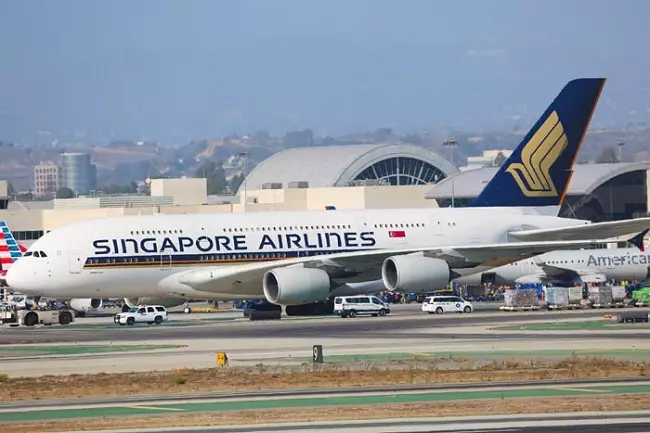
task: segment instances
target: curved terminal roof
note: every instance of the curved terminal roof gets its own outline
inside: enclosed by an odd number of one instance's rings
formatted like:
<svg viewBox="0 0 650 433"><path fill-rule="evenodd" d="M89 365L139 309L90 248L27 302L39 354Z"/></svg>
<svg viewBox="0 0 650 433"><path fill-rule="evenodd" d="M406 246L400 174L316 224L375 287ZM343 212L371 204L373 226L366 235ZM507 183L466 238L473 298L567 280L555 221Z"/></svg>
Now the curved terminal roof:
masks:
<svg viewBox="0 0 650 433"><path fill-rule="evenodd" d="M639 170L650 170L650 162L639 162L637 163L580 164L574 166L574 173L566 195L589 195L597 188L609 180L626 173ZM454 196L460 198L473 198L478 196L482 190L497 172L498 168L488 167L458 172L435 185L424 196L429 199L441 199L452 198L452 178L454 189Z"/></svg>
<svg viewBox="0 0 650 433"><path fill-rule="evenodd" d="M401 143L342 145L315 147L302 147L287 149L273 155L260 163L250 172L245 181L246 189L260 189L265 183L281 183L285 189L290 183L304 181L311 187L349 186L351 181L367 179L383 180L397 185L434 183L458 171L447 160L431 150L416 145Z"/></svg>

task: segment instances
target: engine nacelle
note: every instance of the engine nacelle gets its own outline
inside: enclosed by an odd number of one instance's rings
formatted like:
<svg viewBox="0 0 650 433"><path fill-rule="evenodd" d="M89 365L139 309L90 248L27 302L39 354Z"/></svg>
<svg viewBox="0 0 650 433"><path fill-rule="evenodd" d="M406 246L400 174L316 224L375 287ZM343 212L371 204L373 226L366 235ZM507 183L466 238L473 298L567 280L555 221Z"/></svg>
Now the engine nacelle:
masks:
<svg viewBox="0 0 650 433"><path fill-rule="evenodd" d="M399 255L386 258L382 266L382 278L385 286L389 291L398 290L413 293L425 292L444 287L451 281L451 271L448 265L444 260L420 256L406 255Z"/></svg>
<svg viewBox="0 0 650 433"><path fill-rule="evenodd" d="M93 311L101 309L103 303L102 299L80 298L70 299L69 304L70 308L77 312L84 313L88 311Z"/></svg>
<svg viewBox="0 0 650 433"><path fill-rule="evenodd" d="M284 305L299 305L317 301L325 300L329 295L331 285L329 275L324 271L319 269L298 267L287 267L285 268L277 268L266 272L263 279L263 291L267 301L273 304Z"/></svg>
<svg viewBox="0 0 650 433"><path fill-rule="evenodd" d="M186 302L184 299L174 298L162 298L145 297L141 298L124 298L125 304L129 307L134 307L140 305L160 305L165 307L170 308L182 305Z"/></svg>

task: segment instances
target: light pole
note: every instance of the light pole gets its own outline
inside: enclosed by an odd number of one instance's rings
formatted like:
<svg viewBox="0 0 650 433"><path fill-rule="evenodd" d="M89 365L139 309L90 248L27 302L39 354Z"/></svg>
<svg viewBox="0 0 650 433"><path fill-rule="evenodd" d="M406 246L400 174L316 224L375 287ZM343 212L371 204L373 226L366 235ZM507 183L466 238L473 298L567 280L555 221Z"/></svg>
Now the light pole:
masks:
<svg viewBox="0 0 650 433"><path fill-rule="evenodd" d="M454 149L458 146L458 142L454 139L450 139L443 142L443 146L450 149L450 161L453 168L454 165ZM455 207L455 192L454 179L453 174L451 174L452 196L452 208Z"/></svg>
<svg viewBox="0 0 650 433"><path fill-rule="evenodd" d="M618 146L618 161L621 162L622 162L622 151L625 144L625 142L621 140L619 140L617 144Z"/></svg>
<svg viewBox="0 0 650 433"><path fill-rule="evenodd" d="M243 159L243 175L244 177L242 185L243 185L244 211L245 213L246 211L247 200L246 189L246 185L247 171L246 173L248 153L244 151L239 153L239 157Z"/></svg>

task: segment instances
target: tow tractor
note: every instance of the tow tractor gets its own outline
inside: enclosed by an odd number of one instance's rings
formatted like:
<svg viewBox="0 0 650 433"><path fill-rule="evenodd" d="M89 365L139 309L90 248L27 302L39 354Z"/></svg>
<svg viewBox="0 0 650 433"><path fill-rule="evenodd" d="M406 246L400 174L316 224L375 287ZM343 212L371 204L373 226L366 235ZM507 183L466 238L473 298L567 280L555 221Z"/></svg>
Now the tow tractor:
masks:
<svg viewBox="0 0 650 433"><path fill-rule="evenodd" d="M2 306L0 309L0 319L3 324L9 324L27 326L34 326L39 324L48 325L56 324L67 325L74 321L74 315L72 311L67 309L45 310L34 310L18 309L14 307L8 307Z"/></svg>

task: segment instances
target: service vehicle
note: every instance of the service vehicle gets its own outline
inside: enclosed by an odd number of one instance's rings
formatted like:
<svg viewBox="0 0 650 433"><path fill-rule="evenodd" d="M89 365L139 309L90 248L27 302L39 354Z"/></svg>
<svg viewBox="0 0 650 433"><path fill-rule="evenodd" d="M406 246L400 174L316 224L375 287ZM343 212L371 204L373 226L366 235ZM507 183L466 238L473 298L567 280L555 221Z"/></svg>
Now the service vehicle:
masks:
<svg viewBox="0 0 650 433"><path fill-rule="evenodd" d="M421 308L423 312L441 314L445 312L470 313L474 311L473 305L467 301L457 296L434 296L428 297L423 301Z"/></svg>
<svg viewBox="0 0 650 433"><path fill-rule="evenodd" d="M336 297L334 301L334 310L336 314L343 318L352 317L359 315L384 316L390 313L390 309L387 303L375 296L360 295L356 296Z"/></svg>
<svg viewBox="0 0 650 433"><path fill-rule="evenodd" d="M68 325L74 321L74 315L71 310L63 309L39 309L35 310L19 309L12 307L3 306L0 310L0 323L6 324L27 326L46 325L58 324L63 325Z"/></svg>
<svg viewBox="0 0 650 433"><path fill-rule="evenodd" d="M114 317L114 322L122 326L127 325L132 326L136 323L141 323L154 324L158 325L170 319L169 318L167 311L165 307L160 305L144 305L133 307L127 312L116 313Z"/></svg>

